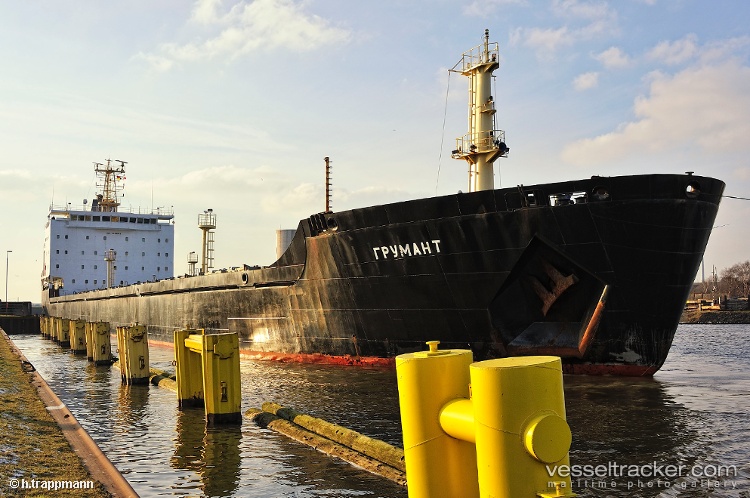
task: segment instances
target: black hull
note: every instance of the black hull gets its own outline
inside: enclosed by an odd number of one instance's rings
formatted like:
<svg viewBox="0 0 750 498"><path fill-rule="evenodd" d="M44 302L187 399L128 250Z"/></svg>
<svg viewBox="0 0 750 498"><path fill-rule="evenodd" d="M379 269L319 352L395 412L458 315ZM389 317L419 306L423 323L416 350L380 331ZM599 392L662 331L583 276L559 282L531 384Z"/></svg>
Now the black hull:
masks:
<svg viewBox="0 0 750 498"><path fill-rule="evenodd" d="M719 180L687 174L610 177L429 198L335 213L321 213L301 222L294 240L280 260L266 268L182 278L49 299L49 315L110 321L113 326L137 321L148 326L151 337L171 341L174 329L185 327L238 331L244 349L263 352L387 357L424 348L427 340L441 340L441 348L471 348L477 360L523 354L552 354L561 356L567 372L651 375L663 365L710 234L725 184Z"/></svg>

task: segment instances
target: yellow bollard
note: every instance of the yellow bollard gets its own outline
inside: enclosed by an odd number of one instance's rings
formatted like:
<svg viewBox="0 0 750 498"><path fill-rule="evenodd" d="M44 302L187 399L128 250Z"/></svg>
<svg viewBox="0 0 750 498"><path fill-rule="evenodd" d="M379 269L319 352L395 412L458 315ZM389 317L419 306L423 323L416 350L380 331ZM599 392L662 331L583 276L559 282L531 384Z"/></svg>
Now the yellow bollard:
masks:
<svg viewBox="0 0 750 498"><path fill-rule="evenodd" d="M75 354L81 355L86 353L85 321L80 320L70 320L69 324L70 344L71 351Z"/></svg>
<svg viewBox="0 0 750 498"><path fill-rule="evenodd" d="M497 359L471 364L471 354L463 350L437 351L437 341L430 341L430 351L397 356L396 361L409 497L443 497L534 498L573 497L570 478L560 476L555 469L569 469L568 453L571 442L571 434L565 418L561 362L558 357L540 356ZM461 352L468 361L458 361ZM472 458L466 456L468 446Z"/></svg>
<svg viewBox="0 0 750 498"><path fill-rule="evenodd" d="M59 343L60 341L60 328L61 318L57 317L53 317L52 320L52 324L51 337L54 342Z"/></svg>
<svg viewBox="0 0 750 498"><path fill-rule="evenodd" d="M92 361L97 365L108 365L112 363L110 328L109 322L94 322L92 325L92 329L91 333L92 337Z"/></svg>
<svg viewBox="0 0 750 498"><path fill-rule="evenodd" d="M117 327L117 338L121 375L123 384L148 384L150 375L148 340L146 326L135 324L131 326Z"/></svg>
<svg viewBox="0 0 750 498"><path fill-rule="evenodd" d="M406 471L409 497L472 497L479 496L477 477L476 453L473 444L448 436L440 427L438 415L442 406L457 398L468 398L470 381L469 370L473 357L470 350L437 350L438 341L430 341L430 351L404 354L396 357L396 364Z"/></svg>
<svg viewBox="0 0 750 498"><path fill-rule="evenodd" d="M204 329L175 331L175 353L178 399L180 407L203 404L205 409L207 425L242 423L239 361L239 345L237 333L217 334L205 334Z"/></svg>
<svg viewBox="0 0 750 498"><path fill-rule="evenodd" d="M203 335L203 384L207 422L209 426L220 424L241 424L242 420L241 407L241 389L239 359L239 343L237 333L225 333L221 334Z"/></svg>
<svg viewBox="0 0 750 498"><path fill-rule="evenodd" d="M95 322L85 322L85 335L86 351L87 361L93 361L93 353L94 341L93 337L95 326Z"/></svg>
<svg viewBox="0 0 750 498"><path fill-rule="evenodd" d="M116 346L116 354L117 354L120 367L119 369L121 374L121 380L123 384L126 384L126 374L127 356L127 352L124 343L124 330L128 327L118 326L115 327L116 332L115 336L117 345Z"/></svg>
<svg viewBox="0 0 750 498"><path fill-rule="evenodd" d="M470 367L480 497L524 498L573 496L570 477L563 477L551 471L562 466L569 468L568 452L571 444L571 433L566 419L561 361L559 357L541 356L496 359L475 363Z"/></svg>
<svg viewBox="0 0 750 498"><path fill-rule="evenodd" d="M62 318L58 318L58 343L62 346L70 346L70 341L69 330L70 320Z"/></svg>
<svg viewBox="0 0 750 498"><path fill-rule="evenodd" d="M181 408L191 406L203 406L203 379L202 360L201 356L202 346L197 352L186 346L186 340L191 334L202 335L204 331L201 329L193 330L190 329L186 330L176 330L174 333L174 346L178 402Z"/></svg>

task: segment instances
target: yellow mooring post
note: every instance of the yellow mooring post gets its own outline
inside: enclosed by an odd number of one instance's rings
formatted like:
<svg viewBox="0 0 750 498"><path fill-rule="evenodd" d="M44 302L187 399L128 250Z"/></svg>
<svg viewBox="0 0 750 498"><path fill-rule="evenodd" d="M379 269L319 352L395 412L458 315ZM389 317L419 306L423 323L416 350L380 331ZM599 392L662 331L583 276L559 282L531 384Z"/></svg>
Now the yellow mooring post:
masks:
<svg viewBox="0 0 750 498"><path fill-rule="evenodd" d="M135 384L148 384L150 375L150 370L148 340L146 326L135 324L130 326L121 326L116 328L122 383L130 385Z"/></svg>
<svg viewBox="0 0 750 498"><path fill-rule="evenodd" d="M116 353L119 359L121 378L122 383L126 385L126 375L127 353L126 348L124 342L124 330L128 327L118 326L116 328L116 334L117 348Z"/></svg>
<svg viewBox="0 0 750 498"><path fill-rule="evenodd" d="M91 333L92 337L92 361L97 365L108 365L112 363L110 328L109 322L94 322L92 325L92 329Z"/></svg>
<svg viewBox="0 0 750 498"><path fill-rule="evenodd" d="M93 337L95 326L95 322L85 322L85 333L86 355L88 361L93 361L93 353L94 341Z"/></svg>
<svg viewBox="0 0 750 498"><path fill-rule="evenodd" d="M197 351L192 350L186 346L185 341L191 334L196 335L203 335L203 329L187 329L174 331L174 349L176 370L175 374L177 383L177 391L178 401L180 408L192 406L203 406L203 375L201 354L202 348Z"/></svg>
<svg viewBox="0 0 750 498"><path fill-rule="evenodd" d="M58 318L58 343L62 346L69 346L70 344L69 328L70 320L63 318Z"/></svg>
<svg viewBox="0 0 750 498"><path fill-rule="evenodd" d="M241 408L241 390L239 360L239 343L237 333L206 334L203 329L175 331L175 352L178 398L180 407L203 404L205 409L207 425L232 424L242 424Z"/></svg>
<svg viewBox="0 0 750 498"><path fill-rule="evenodd" d="M86 353L86 346L85 323L83 320L70 320L69 324L70 344L71 351L75 354L81 355Z"/></svg>
<svg viewBox="0 0 750 498"><path fill-rule="evenodd" d="M569 469L568 453L571 442L571 434L565 418L561 362L558 357L536 356L498 359L474 363L467 368L442 360L465 350L438 351L436 341L430 341L430 351L397 356L396 360L409 497L447 497L451 496L509 498L534 498L573 497L570 478L560 476L557 469ZM455 469L446 469L442 461L459 460L450 446L437 446L432 442L445 437L473 444L475 457L471 471L466 465ZM467 381L469 376L471 395L465 394L443 401L443 389L438 386L446 378L460 377L461 381ZM472 479L479 484L469 488L466 481ZM435 424L440 428L440 434L435 431Z"/></svg>
<svg viewBox="0 0 750 498"><path fill-rule="evenodd" d="M469 367L474 357L470 350L437 350L438 341L429 341L430 351L403 354L396 357L396 364L406 473L409 497L479 497L477 474L476 452L472 444L449 436L440 427L438 414L443 406L450 401L459 398L469 398Z"/></svg>
<svg viewBox="0 0 750 498"><path fill-rule="evenodd" d="M203 335L203 379L207 422L209 426L220 424L242 424L241 401L241 388L239 358L239 343L237 333Z"/></svg>

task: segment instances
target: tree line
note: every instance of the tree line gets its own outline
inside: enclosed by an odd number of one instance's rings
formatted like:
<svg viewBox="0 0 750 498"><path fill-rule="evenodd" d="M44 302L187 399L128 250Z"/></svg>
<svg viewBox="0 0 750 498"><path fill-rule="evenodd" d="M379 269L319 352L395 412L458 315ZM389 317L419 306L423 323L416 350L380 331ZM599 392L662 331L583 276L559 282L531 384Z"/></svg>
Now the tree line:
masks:
<svg viewBox="0 0 750 498"><path fill-rule="evenodd" d="M711 279L703 283L697 283L694 287L694 292L700 292L708 294L715 293L719 295L731 297L748 297L750 294L750 260L744 262L738 263L722 270L718 275L712 275Z"/></svg>

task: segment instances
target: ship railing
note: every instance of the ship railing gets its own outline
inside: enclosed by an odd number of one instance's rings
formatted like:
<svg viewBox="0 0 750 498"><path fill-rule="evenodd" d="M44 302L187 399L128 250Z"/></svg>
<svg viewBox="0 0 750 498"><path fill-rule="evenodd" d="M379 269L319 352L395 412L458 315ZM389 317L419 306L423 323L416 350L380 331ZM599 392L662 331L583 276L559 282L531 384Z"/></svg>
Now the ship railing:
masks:
<svg viewBox="0 0 750 498"><path fill-rule="evenodd" d="M65 204L50 204L49 212L60 213L88 211L86 212L110 212L115 216L119 213L166 216L174 216L174 210L173 206L167 207L145 208L139 206L137 207L129 206L127 209L122 206L116 211L101 211L98 209L92 209L92 206L84 205L74 205L70 202Z"/></svg>
<svg viewBox="0 0 750 498"><path fill-rule="evenodd" d="M479 45L463 53L461 58L452 70L464 73L468 72L477 66L483 64L495 64L499 62L499 47L498 42L493 42L488 44L488 49L485 54L485 44Z"/></svg>
<svg viewBox="0 0 750 498"><path fill-rule="evenodd" d="M452 157L458 158L477 153L483 153L504 150L499 156L507 157L509 149L505 143L505 132L502 130L493 130L488 132L468 133L463 136L456 139L456 147L452 152Z"/></svg>

